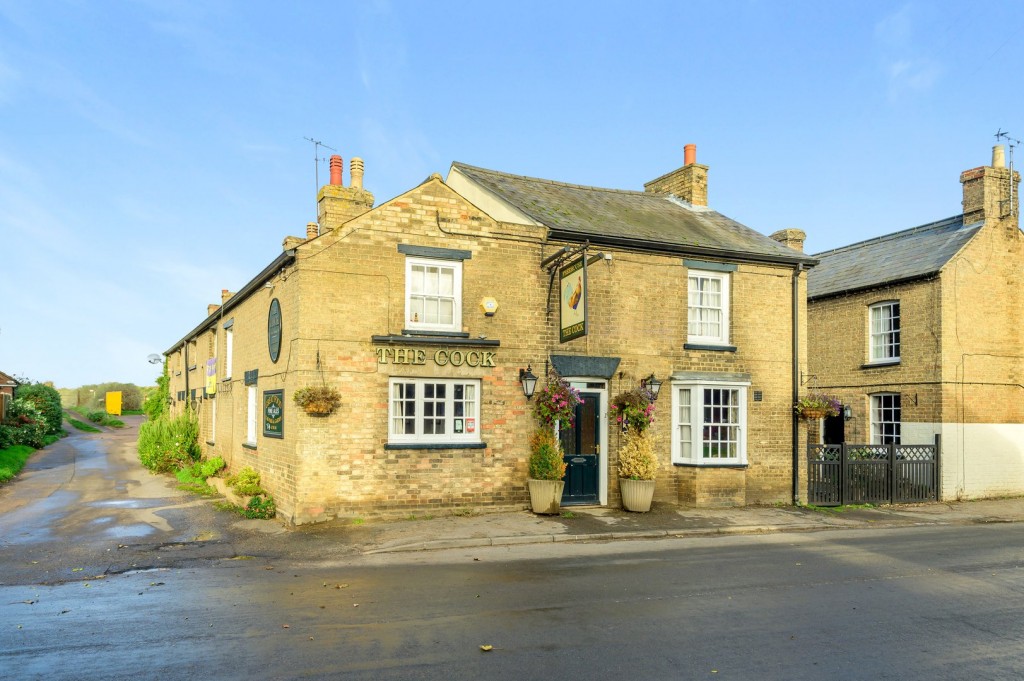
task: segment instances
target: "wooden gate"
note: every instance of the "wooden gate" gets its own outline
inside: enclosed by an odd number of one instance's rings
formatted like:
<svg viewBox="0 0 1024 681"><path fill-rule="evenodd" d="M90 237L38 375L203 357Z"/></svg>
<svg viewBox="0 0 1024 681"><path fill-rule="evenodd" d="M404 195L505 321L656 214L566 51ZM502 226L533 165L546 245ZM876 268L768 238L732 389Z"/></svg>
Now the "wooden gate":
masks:
<svg viewBox="0 0 1024 681"><path fill-rule="evenodd" d="M815 444L808 446L808 501L811 505L832 506L855 503L899 503L937 501L940 494L940 436L936 435L934 445L895 444L877 445L844 443L827 445Z"/></svg>

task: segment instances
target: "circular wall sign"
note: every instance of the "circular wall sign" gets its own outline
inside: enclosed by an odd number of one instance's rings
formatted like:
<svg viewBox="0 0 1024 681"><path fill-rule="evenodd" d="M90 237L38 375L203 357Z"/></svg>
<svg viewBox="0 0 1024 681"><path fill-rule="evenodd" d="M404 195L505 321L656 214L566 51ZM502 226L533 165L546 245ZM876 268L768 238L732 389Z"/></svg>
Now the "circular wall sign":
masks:
<svg viewBox="0 0 1024 681"><path fill-rule="evenodd" d="M270 304L268 319L268 346L270 358L275 364L278 360L280 353L282 330L282 321L280 305L278 299L274 298Z"/></svg>

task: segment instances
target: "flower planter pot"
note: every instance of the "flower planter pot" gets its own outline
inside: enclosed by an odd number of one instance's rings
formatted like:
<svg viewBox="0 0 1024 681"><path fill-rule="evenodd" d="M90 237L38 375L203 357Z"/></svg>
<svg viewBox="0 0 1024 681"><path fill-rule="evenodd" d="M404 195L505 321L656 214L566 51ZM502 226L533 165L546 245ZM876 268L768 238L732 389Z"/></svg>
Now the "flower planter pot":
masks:
<svg viewBox="0 0 1024 681"><path fill-rule="evenodd" d="M564 481L540 480L528 479L528 486L530 494L532 512L539 514L558 514L560 510L560 503L564 486Z"/></svg>
<svg viewBox="0 0 1024 681"><path fill-rule="evenodd" d="M304 410L308 415L315 416L327 416L334 412L333 405L328 403L315 402L304 405Z"/></svg>
<svg viewBox="0 0 1024 681"><path fill-rule="evenodd" d="M808 420L817 419L823 418L826 414L826 409L810 408L804 408L801 413L801 417Z"/></svg>
<svg viewBox="0 0 1024 681"><path fill-rule="evenodd" d="M620 491L622 499L622 505L625 510L636 512L648 512L651 507L655 486L655 480L636 480L620 478Z"/></svg>

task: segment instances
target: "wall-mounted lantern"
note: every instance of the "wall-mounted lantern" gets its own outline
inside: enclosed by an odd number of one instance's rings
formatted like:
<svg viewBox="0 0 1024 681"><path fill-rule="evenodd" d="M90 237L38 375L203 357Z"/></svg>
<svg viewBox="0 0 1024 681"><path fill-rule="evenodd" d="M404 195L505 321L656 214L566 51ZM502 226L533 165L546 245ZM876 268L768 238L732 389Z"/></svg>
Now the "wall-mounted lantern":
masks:
<svg viewBox="0 0 1024 681"><path fill-rule="evenodd" d="M531 400L536 388L537 378L536 376L532 374L532 365L529 365L525 370L521 368L519 371L519 379L521 383L524 394L527 400Z"/></svg>
<svg viewBox="0 0 1024 681"><path fill-rule="evenodd" d="M844 420L851 420L853 417L853 413L851 405L843 405L843 414Z"/></svg>
<svg viewBox="0 0 1024 681"><path fill-rule="evenodd" d="M662 383L662 381L658 380L653 373L651 375L641 380L641 387L645 389L651 393L652 400L656 401L658 397Z"/></svg>

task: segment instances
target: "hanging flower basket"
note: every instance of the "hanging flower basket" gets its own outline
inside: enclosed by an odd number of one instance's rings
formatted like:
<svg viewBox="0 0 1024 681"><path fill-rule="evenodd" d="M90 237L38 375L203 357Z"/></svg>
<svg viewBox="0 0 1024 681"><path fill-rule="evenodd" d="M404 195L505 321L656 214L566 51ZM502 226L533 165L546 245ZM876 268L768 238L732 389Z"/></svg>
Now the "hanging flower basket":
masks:
<svg viewBox="0 0 1024 681"><path fill-rule="evenodd" d="M339 393L335 388L328 386L308 386L297 391L294 395L294 400L307 414L315 416L326 416L332 414L341 405L341 398Z"/></svg>
<svg viewBox="0 0 1024 681"><path fill-rule="evenodd" d="M808 420L834 416L838 416L842 408L842 404L837 397L820 393L810 393L797 401L794 409L800 417Z"/></svg>

